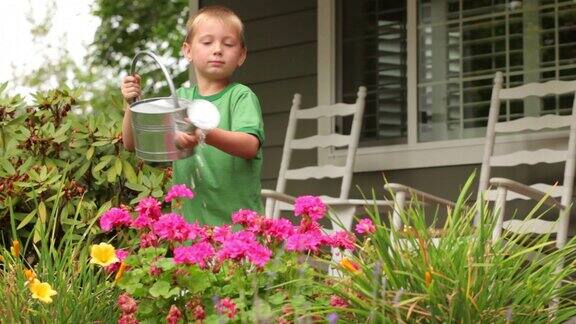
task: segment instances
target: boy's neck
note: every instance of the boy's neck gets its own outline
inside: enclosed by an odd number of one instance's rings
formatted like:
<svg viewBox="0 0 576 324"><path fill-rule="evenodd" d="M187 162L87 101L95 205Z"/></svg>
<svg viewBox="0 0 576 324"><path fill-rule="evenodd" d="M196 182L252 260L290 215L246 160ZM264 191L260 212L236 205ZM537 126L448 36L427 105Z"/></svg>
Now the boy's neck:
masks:
<svg viewBox="0 0 576 324"><path fill-rule="evenodd" d="M226 88L230 83L230 79L216 80L211 80L201 77L197 77L197 85L198 93L202 96L208 96L216 94L220 92Z"/></svg>

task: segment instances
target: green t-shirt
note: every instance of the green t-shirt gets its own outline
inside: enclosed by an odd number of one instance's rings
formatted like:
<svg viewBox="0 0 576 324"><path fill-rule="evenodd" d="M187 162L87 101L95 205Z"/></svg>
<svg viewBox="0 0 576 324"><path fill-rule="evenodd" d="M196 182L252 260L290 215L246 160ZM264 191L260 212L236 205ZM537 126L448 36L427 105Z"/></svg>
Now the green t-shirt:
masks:
<svg viewBox="0 0 576 324"><path fill-rule="evenodd" d="M240 209L251 209L262 213L262 203L260 195L261 185L260 181L262 161L262 149L260 148L256 157L249 160L231 155L209 145L200 145L195 148L195 155L184 159L173 162L174 176L174 183L186 185L194 190L195 196L192 200L184 200L183 207L184 217L189 221L198 221L202 224L218 225L231 222L231 214ZM264 139L264 130L261 110L258 98L249 87L233 82L220 92L210 96L201 96L197 91L197 87L177 89L178 96L187 100L204 99L209 101L217 106L221 116L218 128L225 130L249 133L257 137L262 146Z"/></svg>

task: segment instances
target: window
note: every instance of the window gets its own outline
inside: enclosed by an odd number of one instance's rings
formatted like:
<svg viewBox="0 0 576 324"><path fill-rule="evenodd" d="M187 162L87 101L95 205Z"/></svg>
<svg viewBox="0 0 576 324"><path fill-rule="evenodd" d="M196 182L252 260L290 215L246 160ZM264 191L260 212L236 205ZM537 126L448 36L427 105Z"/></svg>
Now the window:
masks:
<svg viewBox="0 0 576 324"><path fill-rule="evenodd" d="M404 0L384 1L373 0L367 1L350 1L342 0L339 4L338 20L343 23L337 25L342 28L338 31L340 41L339 72L340 70L339 101L352 102L356 99L358 86L363 85L367 87L367 96L361 138L365 145L403 144L407 142L406 83L406 4ZM344 127L348 128L350 123L344 120Z"/></svg>
<svg viewBox="0 0 576 324"><path fill-rule="evenodd" d="M575 78L576 38L574 18L576 7L572 1L540 1L536 0L512 1L502 0L444 1L420 0L418 4L418 64L419 68L418 79L418 141L423 142L480 137L485 133L490 101L493 76L496 71L503 71L506 77L504 86L509 87L531 82L539 82L551 79ZM507 103L502 118L508 120L530 115L568 112L571 107L571 98L565 96L557 102L534 100Z"/></svg>
<svg viewBox="0 0 576 324"><path fill-rule="evenodd" d="M318 0L319 34L318 43L319 57L329 57L318 62L318 103L328 100L350 102L355 99L357 86L364 85L368 90L363 131L355 165L355 171L366 171L480 163L489 108L493 78L496 71L503 71L505 78L505 87L554 79L576 80L576 2L568 0L342 0L334 2ZM502 119L509 120L532 115L568 113L573 101L571 96L546 99L528 99L522 102L509 102L502 106ZM320 163L335 163L342 157L337 149L319 153ZM502 142L507 145L522 145L522 136L512 136ZM540 133L536 139L550 140L564 136L564 134ZM335 126L345 133L349 125L345 120ZM320 127L334 127L326 124Z"/></svg>

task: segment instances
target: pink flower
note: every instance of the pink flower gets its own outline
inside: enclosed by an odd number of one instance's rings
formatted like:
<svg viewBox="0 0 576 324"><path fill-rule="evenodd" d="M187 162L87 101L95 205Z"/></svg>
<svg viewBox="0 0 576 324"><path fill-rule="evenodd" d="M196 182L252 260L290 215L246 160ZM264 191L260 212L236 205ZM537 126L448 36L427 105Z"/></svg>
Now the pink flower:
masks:
<svg viewBox="0 0 576 324"><path fill-rule="evenodd" d="M160 238L165 240L181 242L188 239L190 235L192 228L181 215L173 213L162 215L153 225L153 232Z"/></svg>
<svg viewBox="0 0 576 324"><path fill-rule="evenodd" d="M376 229L371 219L367 218L361 219L355 228L357 233L360 234L369 234L374 233Z"/></svg>
<svg viewBox="0 0 576 324"><path fill-rule="evenodd" d="M238 260L244 257L249 246L255 239L253 234L249 232L243 231L232 234L232 237L222 243L221 249L217 253L217 258L221 261L228 259Z"/></svg>
<svg viewBox="0 0 576 324"><path fill-rule="evenodd" d="M200 242L190 246L178 247L174 249L174 263L179 264L197 264L202 268L206 267L206 263L215 253L214 249L210 243L204 242Z"/></svg>
<svg viewBox="0 0 576 324"><path fill-rule="evenodd" d="M254 225L254 223L259 217L259 215L254 211L246 209L241 209L232 214L232 222L235 224L239 224L244 226L247 227Z"/></svg>
<svg viewBox="0 0 576 324"><path fill-rule="evenodd" d="M234 234L222 243L221 249L217 253L217 257L221 262L228 259L235 260L239 260L245 257L249 260L248 261L259 267L263 267L269 260L272 254L272 252L266 247L257 242L255 234L249 231L241 231Z"/></svg>
<svg viewBox="0 0 576 324"><path fill-rule="evenodd" d="M135 229L152 228L154 221L153 219L145 215L138 215L137 218L132 221L131 227Z"/></svg>
<svg viewBox="0 0 576 324"><path fill-rule="evenodd" d="M173 305L171 305L169 312L166 318L167 323L170 324L177 324L179 320L180 320L182 316L182 312L179 310L177 306Z"/></svg>
<svg viewBox="0 0 576 324"><path fill-rule="evenodd" d="M218 226L213 228L213 237L214 241L221 243L231 238L233 234L232 233L230 225L221 225L223 226Z"/></svg>
<svg viewBox="0 0 576 324"><path fill-rule="evenodd" d="M345 249L352 250L355 248L355 237L353 234L346 231L339 231L334 233L334 234L330 236L330 245L333 247L337 247Z"/></svg>
<svg viewBox="0 0 576 324"><path fill-rule="evenodd" d="M137 310L137 304L135 300L126 293L122 293L118 298L117 300L117 304L123 314L131 314L136 312Z"/></svg>
<svg viewBox="0 0 576 324"><path fill-rule="evenodd" d="M272 254L272 251L266 247L258 243L254 242L254 243L248 245L247 253L246 254L249 261L253 264L261 268L265 266L268 261L269 261Z"/></svg>
<svg viewBox="0 0 576 324"><path fill-rule="evenodd" d="M149 274L154 277L160 276L159 275L162 273L162 269L154 265L152 265L151 267L150 265Z"/></svg>
<svg viewBox="0 0 576 324"><path fill-rule="evenodd" d="M325 205L319 197L313 196L301 196L296 199L294 205L294 212L296 216L306 215L313 220L318 220L324 217L327 209Z"/></svg>
<svg viewBox="0 0 576 324"><path fill-rule="evenodd" d="M270 237L275 238L279 240L284 240L295 232L294 226L292 224L289 220L282 218L270 220L270 224L264 229L264 234Z"/></svg>
<svg viewBox="0 0 576 324"><path fill-rule="evenodd" d="M140 216L144 216L149 218L153 220L157 220L161 215L161 203L156 199L152 197L148 197L141 199L138 205L135 209L139 214Z"/></svg>
<svg viewBox="0 0 576 324"><path fill-rule="evenodd" d="M123 226L130 226L132 219L129 213L125 210L120 208L114 207L109 210L103 214L100 218L100 226L105 232L109 231L113 228Z"/></svg>
<svg viewBox="0 0 576 324"><path fill-rule="evenodd" d="M159 240L157 235L152 232L147 232L149 233L145 233L141 234L140 239L140 248L155 247L159 246Z"/></svg>
<svg viewBox="0 0 576 324"><path fill-rule="evenodd" d="M292 235L287 238L285 245L285 249L288 251L295 251L299 252L310 251L317 251L322 241L322 238L320 234L312 232L308 233L297 233Z"/></svg>
<svg viewBox="0 0 576 324"><path fill-rule="evenodd" d="M348 302L344 299L341 297L334 295L332 295L330 299L330 305L333 307L341 308L345 308L349 306Z"/></svg>
<svg viewBox="0 0 576 324"><path fill-rule="evenodd" d="M194 309L193 313L194 315L194 319L197 320L201 320L205 319L206 315L205 311L202 305L197 305Z"/></svg>
<svg viewBox="0 0 576 324"><path fill-rule="evenodd" d="M165 197L165 201L167 202L171 202L173 200L177 198L186 198L191 199L194 197L194 193L188 188L184 185L182 184L178 184L180 185L175 185L170 189L168 193Z"/></svg>
<svg viewBox="0 0 576 324"><path fill-rule="evenodd" d="M196 222L188 225L189 232L188 239L190 240L194 240L198 238L205 239L207 236L206 229L202 227Z"/></svg>
<svg viewBox="0 0 576 324"><path fill-rule="evenodd" d="M118 320L118 324L137 324L139 323L137 319L136 318L134 313L129 313L131 314L123 314Z"/></svg>
<svg viewBox="0 0 576 324"><path fill-rule="evenodd" d="M125 250L123 249L120 249L116 250L116 257L117 257L119 261L104 267L104 270L108 273L112 273L118 270L119 267L121 262L125 260L129 253Z"/></svg>
<svg viewBox="0 0 576 324"><path fill-rule="evenodd" d="M237 312L236 306L234 302L230 298L226 297L226 298L219 300L216 306L216 310L221 314L225 314L228 318L232 319L236 316Z"/></svg>

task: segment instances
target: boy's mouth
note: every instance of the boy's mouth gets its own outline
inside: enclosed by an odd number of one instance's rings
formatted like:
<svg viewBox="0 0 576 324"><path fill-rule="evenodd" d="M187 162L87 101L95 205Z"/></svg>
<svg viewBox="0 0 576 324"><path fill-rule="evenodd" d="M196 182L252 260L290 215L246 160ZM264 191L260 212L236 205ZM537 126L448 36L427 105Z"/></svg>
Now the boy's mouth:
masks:
<svg viewBox="0 0 576 324"><path fill-rule="evenodd" d="M209 61L208 64L213 65L224 65L224 61Z"/></svg>

